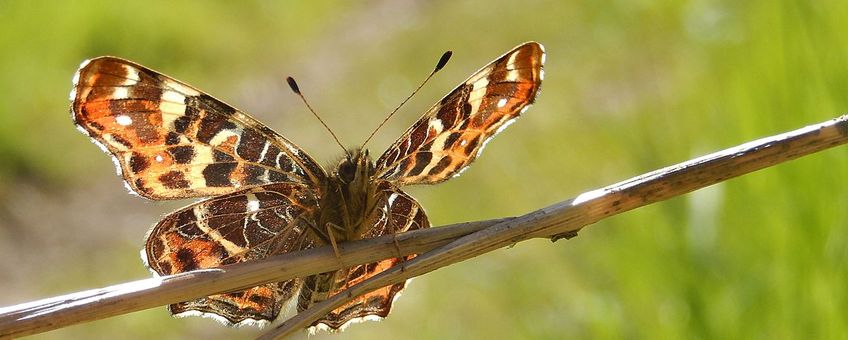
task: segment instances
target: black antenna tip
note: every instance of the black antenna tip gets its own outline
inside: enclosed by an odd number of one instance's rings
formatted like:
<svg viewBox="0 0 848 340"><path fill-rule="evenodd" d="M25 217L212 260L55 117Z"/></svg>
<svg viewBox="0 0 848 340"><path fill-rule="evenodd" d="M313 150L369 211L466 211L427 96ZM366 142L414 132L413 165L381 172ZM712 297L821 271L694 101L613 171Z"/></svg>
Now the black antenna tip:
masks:
<svg viewBox="0 0 848 340"><path fill-rule="evenodd" d="M288 84L294 93L300 95L301 93L297 84L294 79L290 76L286 78L286 80Z"/></svg>
<svg viewBox="0 0 848 340"><path fill-rule="evenodd" d="M441 57L436 66L433 72L437 72L443 68L447 63L452 55L452 51L449 50L444 53Z"/></svg>

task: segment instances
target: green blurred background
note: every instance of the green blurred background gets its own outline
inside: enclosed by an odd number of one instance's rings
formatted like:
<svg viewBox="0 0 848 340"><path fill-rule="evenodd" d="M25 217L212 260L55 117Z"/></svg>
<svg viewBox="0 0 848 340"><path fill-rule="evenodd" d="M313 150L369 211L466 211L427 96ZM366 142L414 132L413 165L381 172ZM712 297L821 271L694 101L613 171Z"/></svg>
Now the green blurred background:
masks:
<svg viewBox="0 0 848 340"><path fill-rule="evenodd" d="M436 225L520 214L638 174L754 139L829 119L848 111L848 34L848 3L839 1L531 1L400 1L228 2L0 1L0 297L0 306L149 277L138 256L146 230L163 215L187 202L150 202L127 194L108 157L75 130L68 113L71 78L81 60L101 55L119 55L184 80L250 113L303 147L326 165L341 155L336 145L284 84L284 76L294 75L305 93L345 144L356 145L425 76L445 49L456 52L450 64L369 143L377 155L431 104L478 68L522 41L537 40L547 47L546 79L537 105L489 146L483 156L462 177L437 186L410 188ZM385 321L354 325L338 338L624 338L845 338L848 333L848 212L848 149L840 147L602 221L569 241L532 240L416 278ZM38 338L226 338L255 336L256 329L228 329L206 318L172 319L163 307L45 333Z"/></svg>

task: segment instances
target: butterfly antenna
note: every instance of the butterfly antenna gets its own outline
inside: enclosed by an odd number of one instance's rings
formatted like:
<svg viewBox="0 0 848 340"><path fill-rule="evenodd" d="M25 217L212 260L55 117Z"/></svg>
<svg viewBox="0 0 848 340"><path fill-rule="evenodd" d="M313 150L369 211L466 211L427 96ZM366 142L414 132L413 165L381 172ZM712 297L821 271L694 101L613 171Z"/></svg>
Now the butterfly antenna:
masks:
<svg viewBox="0 0 848 340"><path fill-rule="evenodd" d="M315 116L331 135L344 152L347 153L347 151L343 145L338 138L329 127L310 105L301 92L296 82L293 77L289 76L286 80L292 91L300 97L303 102L314 116Z"/></svg>
<svg viewBox="0 0 848 340"><path fill-rule="evenodd" d="M372 132L359 149L363 149L365 146L376 133L398 110L420 90L432 77L446 65L452 55L452 51L446 51L441 57L437 63L436 67L433 70L416 89L393 110L385 118Z"/></svg>

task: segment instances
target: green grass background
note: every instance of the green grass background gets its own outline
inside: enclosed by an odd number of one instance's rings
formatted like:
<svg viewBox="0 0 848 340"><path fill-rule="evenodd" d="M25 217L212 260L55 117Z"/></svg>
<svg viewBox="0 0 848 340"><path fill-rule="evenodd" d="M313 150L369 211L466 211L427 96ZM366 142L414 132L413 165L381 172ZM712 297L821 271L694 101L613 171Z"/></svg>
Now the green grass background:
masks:
<svg viewBox="0 0 848 340"><path fill-rule="evenodd" d="M848 110L848 34L848 3L837 1L483 1L303 1L217 2L0 1L0 263L0 306L149 277L138 256L146 230L164 214L188 202L151 202L127 195L109 159L75 130L68 113L71 78L81 60L103 54L128 58L188 82L248 112L291 139L327 165L342 153L283 83L290 74L345 144L356 145L430 70L444 49L456 52L450 64L386 126L369 146L377 155L426 108L479 67L522 41L537 40L547 47L546 77L538 103L517 123L490 143L484 155L461 177L433 187L410 187L436 225L520 214L644 172L758 138L832 118ZM599 222L569 241L533 240L430 273L413 281L386 321L355 325L340 336L322 335L317 338L599 338L741 338L745 339L846 338L848 301L848 193L848 152L843 146ZM254 329L227 329L206 318L172 319L162 307L49 332L37 338L246 338L259 334Z"/></svg>

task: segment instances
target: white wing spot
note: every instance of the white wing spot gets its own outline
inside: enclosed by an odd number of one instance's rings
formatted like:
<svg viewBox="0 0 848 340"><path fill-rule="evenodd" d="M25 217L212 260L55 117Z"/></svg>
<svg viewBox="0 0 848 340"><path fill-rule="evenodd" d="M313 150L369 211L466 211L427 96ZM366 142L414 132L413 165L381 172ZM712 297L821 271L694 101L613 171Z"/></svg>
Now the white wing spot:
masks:
<svg viewBox="0 0 848 340"><path fill-rule="evenodd" d="M494 65L490 65L485 68L480 70L477 74L484 75L481 79L474 80L472 83L472 87L471 92L476 93L481 90L485 92L489 84L486 76L492 73ZM479 109L482 101L474 100L470 101L471 107L469 111L473 115L479 112Z"/></svg>
<svg viewBox="0 0 848 340"><path fill-rule="evenodd" d="M431 128L436 131L437 134L442 132L444 128L441 119L432 119L428 124L430 128Z"/></svg>
<svg viewBox="0 0 848 340"><path fill-rule="evenodd" d="M260 203L255 194L251 193L247 195L248 203L247 201L247 206L248 212L253 212L258 211L260 207Z"/></svg>
<svg viewBox="0 0 848 340"><path fill-rule="evenodd" d="M127 126L131 125L133 121L132 121L131 117L130 117L126 115L119 115L121 116L117 116L116 119L117 124L121 125L122 126Z"/></svg>
<svg viewBox="0 0 848 340"><path fill-rule="evenodd" d="M261 162L265 160L266 155L270 145L269 144L268 142L265 142L259 158L257 162L261 163Z"/></svg>
<svg viewBox="0 0 848 340"><path fill-rule="evenodd" d="M129 91L127 87L115 87L113 90L112 96L113 98L111 99L128 99L129 97Z"/></svg>
<svg viewBox="0 0 848 340"><path fill-rule="evenodd" d="M513 53L513 54L509 56L507 63L507 68L508 70L506 74L505 79L507 81L518 81L520 77L519 78L520 74L519 71L514 69L509 69L509 65L514 65L516 64L516 60L519 54L520 53Z"/></svg>
<svg viewBox="0 0 848 340"><path fill-rule="evenodd" d="M123 65L123 67L126 73L125 80L123 84L124 85L133 85L137 84L140 79L138 69L129 65Z"/></svg>
<svg viewBox="0 0 848 340"><path fill-rule="evenodd" d="M291 144L287 143L285 143L285 145L288 150L291 154L292 155L297 157L298 156L300 151L295 147Z"/></svg>
<svg viewBox="0 0 848 340"><path fill-rule="evenodd" d="M161 163L162 161L163 163L164 159L161 155L156 155L155 158L156 161Z"/></svg>
<svg viewBox="0 0 848 340"><path fill-rule="evenodd" d="M390 194L387 200L388 202L388 206L392 206L394 201L395 201L398 196L399 195L395 193L391 193L393 194Z"/></svg>
<svg viewBox="0 0 848 340"><path fill-rule="evenodd" d="M507 104L508 100L507 98L503 98L498 101L497 106L498 108L502 108Z"/></svg>
<svg viewBox="0 0 848 340"><path fill-rule="evenodd" d="M163 91L161 99L164 101L172 102L177 103L184 104L185 102L185 96L177 92L173 91Z"/></svg>
<svg viewBox="0 0 848 340"><path fill-rule="evenodd" d="M216 146L221 145L227 141L231 137L235 136L239 140L243 132L243 128L238 128L234 129L227 129L218 131L210 140L208 144Z"/></svg>

